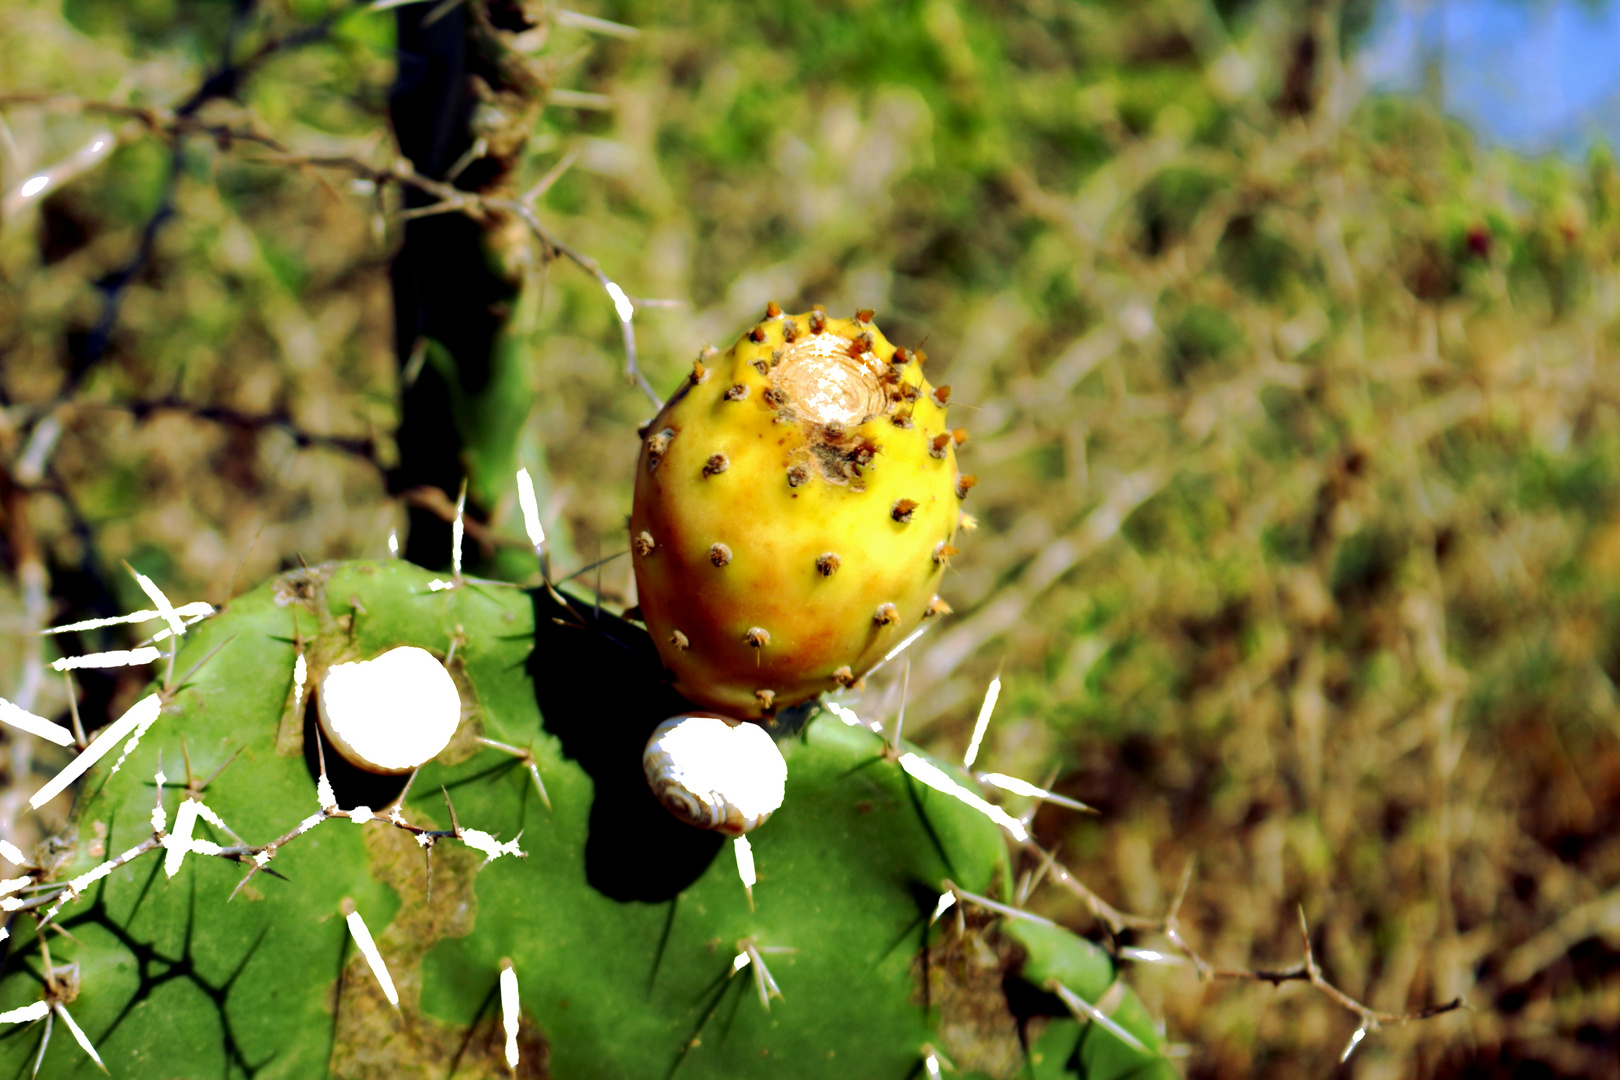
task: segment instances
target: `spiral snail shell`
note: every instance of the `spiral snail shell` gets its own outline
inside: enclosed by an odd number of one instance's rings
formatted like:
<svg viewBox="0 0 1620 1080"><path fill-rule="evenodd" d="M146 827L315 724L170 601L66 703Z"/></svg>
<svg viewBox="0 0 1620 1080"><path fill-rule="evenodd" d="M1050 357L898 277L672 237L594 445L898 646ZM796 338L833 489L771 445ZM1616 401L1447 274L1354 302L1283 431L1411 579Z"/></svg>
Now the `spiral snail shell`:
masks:
<svg viewBox="0 0 1620 1080"><path fill-rule="evenodd" d="M686 714L667 719L654 730L644 750L643 763L648 783L662 804L676 817L689 824L737 837L759 826L783 803L787 764L769 734L756 724L700 714Z"/></svg>
<svg viewBox="0 0 1620 1080"><path fill-rule="evenodd" d="M375 774L400 774L409 772L442 752L458 729L462 704L453 678L440 661L427 651L410 645L391 649L373 659L332 665L321 678L316 695L320 726L333 747L356 767Z"/></svg>

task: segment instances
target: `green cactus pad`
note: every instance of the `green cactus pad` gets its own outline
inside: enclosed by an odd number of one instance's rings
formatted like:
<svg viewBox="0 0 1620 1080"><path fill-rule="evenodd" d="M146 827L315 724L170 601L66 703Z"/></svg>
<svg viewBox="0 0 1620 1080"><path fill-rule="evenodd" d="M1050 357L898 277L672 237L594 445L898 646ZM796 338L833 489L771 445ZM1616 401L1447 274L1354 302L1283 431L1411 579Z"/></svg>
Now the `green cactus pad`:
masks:
<svg viewBox="0 0 1620 1080"><path fill-rule="evenodd" d="M980 912L928 924L943 882L1002 899L1010 893L1007 848L999 828L959 801L908 776L871 731L823 713L790 734L787 716L775 727L790 771L785 805L750 838L759 876L749 906L729 840L679 824L653 798L641 773L640 749L654 724L691 706L669 688L647 634L609 614L552 593L468 582L448 589L417 568L395 562L342 564L282 575L190 633L175 670L200 665L114 776L107 759L85 780L58 883L150 837L160 756L167 822L174 823L189 762L198 783L223 767L200 796L247 843L262 845L318 812L316 730L307 696L293 709L293 671L302 650L314 684L322 664L415 644L446 660L465 703L460 733L413 781L400 813L414 825L448 829L479 829L524 851L489 861L471 844L443 837L427 856L415 836L380 817L361 824L332 817L289 842L230 900L252 863L192 852L171 880L156 849L111 872L61 909L45 939L58 972L77 964L77 994L63 1003L118 1078L507 1076L497 983L502 965L512 963L522 996L519 1075L567 1077L918 1077L928 1048L983 1076L1035 1075L1022 1047L1069 1041L1043 1058L1038 1076L1125 1076L1114 1064L1144 1060L1106 1032L1036 1019L1011 1005L1002 985L1030 956L1032 982L1072 973L1107 987L1113 968L1096 947L1055 929L1033 938ZM49 905L12 915L0 991L0 1010L26 1006L44 996L37 918ZM339 807L388 807L406 779L364 774L325 753ZM350 939L344 912L362 914L400 991L394 1010ZM26 1075L43 1033L40 1021L0 1032L0 1076ZM57 1022L40 1075L91 1076L96 1067ZM752 943L783 995L762 1007L750 963L734 970ZM546 807L524 760L478 741L479 736L532 751L551 803ZM201 823L196 834L228 848L233 838ZM1152 1047L1158 1038L1135 1019L1124 1022ZM1141 1008L1127 992L1117 1014L1136 1018ZM1097 1058L1108 1042L1134 1057Z"/></svg>

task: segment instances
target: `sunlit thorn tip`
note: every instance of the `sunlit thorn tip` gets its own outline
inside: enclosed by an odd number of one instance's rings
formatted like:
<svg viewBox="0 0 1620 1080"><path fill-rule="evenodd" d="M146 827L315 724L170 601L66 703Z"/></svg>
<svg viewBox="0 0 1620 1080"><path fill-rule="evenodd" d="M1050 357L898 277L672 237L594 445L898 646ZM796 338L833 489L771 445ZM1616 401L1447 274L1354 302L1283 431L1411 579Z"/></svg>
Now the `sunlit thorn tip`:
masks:
<svg viewBox="0 0 1620 1080"><path fill-rule="evenodd" d="M452 527L452 546L451 555L453 580L459 584L462 577L462 550L465 528L464 518L468 484L468 480L464 477L459 490Z"/></svg>
<svg viewBox="0 0 1620 1080"><path fill-rule="evenodd" d="M121 740L131 736L131 742L124 747L125 756L133 749L134 743L156 720L161 713L162 701L158 694L151 694L135 703L119 719L102 731L88 747L30 798L29 805L36 810L59 794L110 751Z"/></svg>
<svg viewBox="0 0 1620 1080"><path fill-rule="evenodd" d="M542 554L545 538L545 534L539 516L538 503L532 478L526 467L521 467L516 475L520 507L523 519L525 531L536 554Z"/></svg>
<svg viewBox="0 0 1620 1080"><path fill-rule="evenodd" d="M369 929L358 911L353 909L352 902L345 901L345 906L349 908L346 917L346 921L356 945L366 960L390 1004L398 1009L398 995L386 965L374 942Z"/></svg>
<svg viewBox="0 0 1620 1080"><path fill-rule="evenodd" d="M517 1037L520 1021L519 989L512 962L508 959L503 959L499 978L502 1010L502 1017L505 1036L505 1058L509 1068L515 1071L519 1061L519 1052Z"/></svg>
<svg viewBox="0 0 1620 1080"><path fill-rule="evenodd" d="M628 324L632 320L634 313L634 307L629 297L618 284L609 280L604 282L603 287L614 303L616 312L621 323Z"/></svg>
<svg viewBox="0 0 1620 1080"><path fill-rule="evenodd" d="M43 717L37 715L3 698L0 698L0 722L33 734L61 746L68 746L74 743L73 734L67 729Z"/></svg>
<svg viewBox="0 0 1620 1080"><path fill-rule="evenodd" d="M762 1005L768 1011L770 998L785 999L764 962L761 952L752 937L738 942L738 948L747 960L747 964L739 964L734 960L733 973L740 971L743 965L752 967L756 989Z"/></svg>
<svg viewBox="0 0 1620 1080"><path fill-rule="evenodd" d="M1147 1050L1140 1040L1097 1006L1085 1001L1055 978L1047 980L1046 988L1060 998L1075 1018L1083 1023L1091 1021L1104 1028L1135 1050L1146 1054Z"/></svg>
<svg viewBox="0 0 1620 1080"><path fill-rule="evenodd" d="M948 773L928 760L908 751L899 756L899 762L909 776L977 811L1008 831L1019 844L1029 841L1029 831L1020 820L997 806L992 805L951 778Z"/></svg>
<svg viewBox="0 0 1620 1080"><path fill-rule="evenodd" d="M999 674L993 678L988 687L975 723L970 742L963 761L964 767L971 768L978 754L1000 691L1001 679Z"/></svg>
<svg viewBox="0 0 1620 1080"><path fill-rule="evenodd" d="M745 835L740 835L734 838L733 846L739 877L747 894L750 910L754 908L752 890L757 880L754 856L751 845Z"/></svg>
<svg viewBox="0 0 1620 1080"><path fill-rule="evenodd" d="M976 778L981 783L1015 794L1050 802L1079 812L1098 813L1096 809L1080 801L1061 795L1018 778L998 773L989 772L976 774Z"/></svg>
<svg viewBox="0 0 1620 1080"><path fill-rule="evenodd" d="M1369 1023L1364 1023L1353 1032L1339 1058L1340 1065L1346 1063L1368 1034L1370 1029Z"/></svg>
<svg viewBox="0 0 1620 1080"><path fill-rule="evenodd" d="M104 669L121 667L142 666L153 663L164 655L159 648L147 646L132 650L114 650L71 657L63 657L51 662L52 669L61 672L83 669Z"/></svg>
<svg viewBox="0 0 1620 1080"><path fill-rule="evenodd" d="M68 1012L64 1004L57 1002L52 1006L55 1013L60 1016L72 1036L79 1045L89 1056L103 1073L109 1073L93 1045Z"/></svg>

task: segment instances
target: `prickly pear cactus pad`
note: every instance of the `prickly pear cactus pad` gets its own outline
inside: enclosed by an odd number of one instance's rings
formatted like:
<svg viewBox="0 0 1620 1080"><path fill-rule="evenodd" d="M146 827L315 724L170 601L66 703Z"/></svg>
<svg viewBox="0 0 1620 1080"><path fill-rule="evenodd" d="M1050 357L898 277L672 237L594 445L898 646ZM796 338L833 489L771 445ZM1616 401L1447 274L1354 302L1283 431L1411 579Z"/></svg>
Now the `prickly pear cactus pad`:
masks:
<svg viewBox="0 0 1620 1080"><path fill-rule="evenodd" d="M723 354L709 350L643 434L630 532L641 614L678 690L695 702L740 718L759 718L841 686L850 686L927 617L945 610L935 591L952 554L962 498L974 481L957 473L954 444L966 435L946 427L949 387L932 388L923 375L924 352L891 345L864 310L853 319L828 318L820 309L788 316L772 303L765 318Z"/></svg>
<svg viewBox="0 0 1620 1080"><path fill-rule="evenodd" d="M843 709L819 714L779 740L789 770L784 805L743 843L679 823L658 804L643 775L642 747L661 720L692 708L669 687L653 644L640 628L556 592L435 578L405 563L330 565L279 576L189 632L151 724L88 773L71 822L4 886L9 933L0 984L0 1076L61 1077L96 1075L89 1046L118 1078L498 1077L596 1078L919 1077L950 1061L966 1076L1121 1077L1164 1068L1153 1027L1097 947L1009 908L1009 847L965 775L886 741ZM371 773L325 743L312 701L325 671L405 646L424 649L446 667L461 701L461 722L446 748L413 775ZM1076 1023L1051 978L1122 1024ZM755 881L746 890L738 865L751 854Z"/></svg>

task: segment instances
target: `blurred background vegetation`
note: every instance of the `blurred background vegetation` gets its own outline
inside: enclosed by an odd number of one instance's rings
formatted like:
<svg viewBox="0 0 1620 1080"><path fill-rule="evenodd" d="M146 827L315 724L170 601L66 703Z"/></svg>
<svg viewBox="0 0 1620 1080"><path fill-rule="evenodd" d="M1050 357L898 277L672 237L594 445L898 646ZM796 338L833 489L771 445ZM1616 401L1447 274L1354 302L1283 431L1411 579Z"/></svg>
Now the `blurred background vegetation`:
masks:
<svg viewBox="0 0 1620 1080"><path fill-rule="evenodd" d="M545 226L637 296L681 301L636 315L644 371L667 393L703 344L727 345L775 299L788 309L874 307L893 341L927 345L933 382L951 384L980 522L946 584L957 614L913 648L906 733L943 753L960 753L986 683L999 670L1006 684L983 762L1098 806L1095 819L1041 808L1034 830L1090 886L1122 908L1158 914L1195 858L1186 911L1189 941L1220 965L1285 967L1299 960L1298 906L1330 979L1367 1004L1398 1013L1466 994L1472 1009L1377 1034L1338 1067L1354 1018L1306 986L1198 981L1189 969L1137 966L1131 975L1198 1077L1620 1077L1620 173L1606 148L1535 160L1489 146L1443 112L1444 89L1370 93L1357 56L1382 9L1370 0L899 0L811 5L624 1L588 10L642 32L596 34L565 17L535 41L555 90L519 157L518 190L576 154L539 206ZM66 687L42 676L40 626L144 605L121 560L155 577L174 598L217 602L300 560L384 556L407 515L388 491L401 394L387 274L400 231L397 202L345 173L277 161L266 147L225 139L159 137L138 119L12 100L0 112L0 463L0 694L50 716L66 713ZM0 0L0 92L174 108L218 61L329 19L327 32L273 53L198 109L199 122L263 131L300 154L389 163L393 16L324 0ZM636 439L649 402L623 378L620 327L600 284L563 262L534 267L545 293L521 329L535 403L521 442L565 571L623 549ZM0 818L22 840L21 802L63 758L8 731ZM101 139L113 148L43 198L20 197L25 180ZM91 724L131 699L143 675L84 683ZM1033 905L1073 927L1100 932L1077 899L1048 888ZM874 678L860 709L882 717L899 705L899 670ZM633 603L628 559L604 567L604 596ZM515 493L491 508L495 532L516 530ZM126 647L114 634L66 648Z"/></svg>

